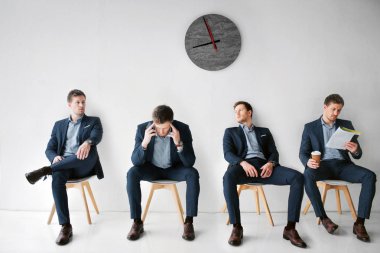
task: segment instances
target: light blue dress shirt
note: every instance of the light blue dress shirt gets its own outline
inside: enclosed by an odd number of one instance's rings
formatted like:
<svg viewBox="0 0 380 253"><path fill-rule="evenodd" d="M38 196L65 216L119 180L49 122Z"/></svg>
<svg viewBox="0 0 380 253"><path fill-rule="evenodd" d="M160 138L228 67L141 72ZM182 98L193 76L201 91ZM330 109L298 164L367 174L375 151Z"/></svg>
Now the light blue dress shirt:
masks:
<svg viewBox="0 0 380 253"><path fill-rule="evenodd" d="M82 118L79 118L75 124L71 119L71 115L69 118L69 124L66 136L65 150L63 156L65 157L73 155L75 155L79 147L79 137L78 135L81 124Z"/></svg>
<svg viewBox="0 0 380 253"><path fill-rule="evenodd" d="M264 155L260 150L257 139L254 129L254 125L253 125L249 128L245 125L244 124L240 124L240 127L242 127L244 133L246 138L248 150L245 159L247 159L257 157L266 160L265 156Z"/></svg>
<svg viewBox="0 0 380 253"><path fill-rule="evenodd" d="M332 126L330 126L324 122L322 118L321 118L323 133L325 149L324 156L323 154L322 160L328 160L333 159L344 160L338 149L330 148L326 147L326 144L329 140L336 130L336 122L334 122Z"/></svg>
<svg viewBox="0 0 380 253"><path fill-rule="evenodd" d="M154 150L152 159L152 163L157 167L165 169L170 167L172 166L171 162L170 149L170 141L171 137L167 136L163 137L157 136L155 138L154 146Z"/></svg>

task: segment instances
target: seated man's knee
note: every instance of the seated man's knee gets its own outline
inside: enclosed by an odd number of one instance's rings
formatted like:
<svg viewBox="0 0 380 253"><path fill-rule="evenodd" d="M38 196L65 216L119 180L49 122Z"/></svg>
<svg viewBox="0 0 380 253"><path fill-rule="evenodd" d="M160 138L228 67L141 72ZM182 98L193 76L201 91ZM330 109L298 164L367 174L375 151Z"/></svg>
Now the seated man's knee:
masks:
<svg viewBox="0 0 380 253"><path fill-rule="evenodd" d="M315 181L315 175L313 170L311 169L305 169L303 176L304 176L304 181L306 182L311 181Z"/></svg>
<svg viewBox="0 0 380 253"><path fill-rule="evenodd" d="M132 169L131 167L127 173L127 180L131 180L138 179L140 174L139 171L139 167L137 166L133 166Z"/></svg>
<svg viewBox="0 0 380 253"><path fill-rule="evenodd" d="M198 170L192 167L192 168L189 169L186 174L186 180L199 180L199 174Z"/></svg>

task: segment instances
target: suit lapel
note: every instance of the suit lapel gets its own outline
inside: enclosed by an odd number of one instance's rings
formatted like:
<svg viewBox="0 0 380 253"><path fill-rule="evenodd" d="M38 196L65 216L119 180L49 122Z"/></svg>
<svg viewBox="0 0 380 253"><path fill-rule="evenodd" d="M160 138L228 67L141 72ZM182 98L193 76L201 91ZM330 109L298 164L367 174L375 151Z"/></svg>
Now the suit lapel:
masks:
<svg viewBox="0 0 380 253"><path fill-rule="evenodd" d="M81 122L79 132L78 134L79 144L83 143L84 141L83 139L84 127L87 126L88 118L86 115L84 115Z"/></svg>
<svg viewBox="0 0 380 253"><path fill-rule="evenodd" d="M244 149L244 155L243 153L244 157L247 153L248 149L247 145L247 141L243 130L241 126L238 126L238 135L242 144L242 145Z"/></svg>
<svg viewBox="0 0 380 253"><path fill-rule="evenodd" d="M315 125L316 131L315 130L317 137L317 139L319 143L319 146L321 147L321 151L323 155L325 151L324 137L323 132L323 128L321 120L323 119L319 118L321 119L317 120Z"/></svg>
<svg viewBox="0 0 380 253"><path fill-rule="evenodd" d="M65 145L67 132L69 123L69 119L66 119L60 127L60 136L61 140L60 144L61 144L59 148L61 149L59 150L62 150L64 145ZM60 151L59 152L60 154Z"/></svg>
<svg viewBox="0 0 380 253"><path fill-rule="evenodd" d="M261 131L256 127L254 127L254 129L257 141L261 152L263 151L262 146L263 146L261 136Z"/></svg>

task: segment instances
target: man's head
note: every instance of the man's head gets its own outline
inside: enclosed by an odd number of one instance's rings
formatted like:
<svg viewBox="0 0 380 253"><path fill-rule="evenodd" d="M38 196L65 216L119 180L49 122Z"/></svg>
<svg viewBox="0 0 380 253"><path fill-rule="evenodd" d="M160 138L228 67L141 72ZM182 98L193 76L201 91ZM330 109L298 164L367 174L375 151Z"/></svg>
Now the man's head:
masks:
<svg viewBox="0 0 380 253"><path fill-rule="evenodd" d="M323 119L324 119L326 123L331 123L335 122L335 121L339 115L344 105L344 101L342 97L338 94L331 94L325 98L323 109Z"/></svg>
<svg viewBox="0 0 380 253"><path fill-rule="evenodd" d="M67 97L68 106L71 108L73 114L79 117L83 116L85 112L86 100L86 96L83 91L75 89L70 91Z"/></svg>
<svg viewBox="0 0 380 253"><path fill-rule="evenodd" d="M153 110L152 117L156 132L158 136L167 136L171 128L171 124L173 120L174 115L173 111L169 106L163 105L159 105Z"/></svg>
<svg viewBox="0 0 380 253"><path fill-rule="evenodd" d="M252 117L253 111L252 106L247 102L243 101L239 101L234 104L235 116L236 119L238 123L244 124L245 123L251 123L252 121Z"/></svg>

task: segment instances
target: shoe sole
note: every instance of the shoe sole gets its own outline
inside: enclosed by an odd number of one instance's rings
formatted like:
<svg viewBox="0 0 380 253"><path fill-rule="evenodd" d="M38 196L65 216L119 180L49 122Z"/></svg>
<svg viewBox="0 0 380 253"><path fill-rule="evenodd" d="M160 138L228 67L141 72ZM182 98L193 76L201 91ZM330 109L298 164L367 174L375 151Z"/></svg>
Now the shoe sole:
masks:
<svg viewBox="0 0 380 253"><path fill-rule="evenodd" d="M36 183L34 182L29 180L28 176L27 178L28 173L26 173L25 176L28 182L33 185Z"/></svg>

